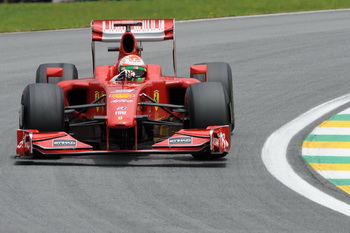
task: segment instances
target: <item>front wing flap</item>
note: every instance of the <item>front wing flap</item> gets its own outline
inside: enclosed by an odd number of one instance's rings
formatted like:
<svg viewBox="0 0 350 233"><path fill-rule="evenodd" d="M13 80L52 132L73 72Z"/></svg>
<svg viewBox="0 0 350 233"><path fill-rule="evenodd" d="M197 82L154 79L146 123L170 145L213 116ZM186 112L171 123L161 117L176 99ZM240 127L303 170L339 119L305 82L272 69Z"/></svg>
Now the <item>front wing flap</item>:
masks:
<svg viewBox="0 0 350 233"><path fill-rule="evenodd" d="M16 154L21 158L32 158L34 154L37 154L45 156L55 155L64 156L71 156L95 154L134 154L151 153L155 154L160 153L169 153L173 154L178 153L199 153L209 151L213 154L219 154L228 153L230 149L230 127L226 125L224 126L212 126L205 129L183 129L178 131L172 136L153 145L151 149L120 150L94 150L92 146L77 140L65 132L40 132L36 130L17 130L17 145Z"/></svg>

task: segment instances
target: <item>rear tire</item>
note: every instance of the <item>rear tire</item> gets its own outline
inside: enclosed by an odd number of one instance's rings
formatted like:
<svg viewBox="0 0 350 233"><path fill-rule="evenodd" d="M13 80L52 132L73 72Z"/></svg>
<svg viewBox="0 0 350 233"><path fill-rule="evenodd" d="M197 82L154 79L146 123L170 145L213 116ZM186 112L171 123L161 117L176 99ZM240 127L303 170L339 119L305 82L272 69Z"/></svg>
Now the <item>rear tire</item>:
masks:
<svg viewBox="0 0 350 233"><path fill-rule="evenodd" d="M25 129L35 129L41 131L65 131L64 116L64 99L62 90L59 86L54 84L49 84L39 83L37 84L30 84L25 88L23 92L21 101L20 122L20 128Z"/></svg>
<svg viewBox="0 0 350 233"><path fill-rule="evenodd" d="M36 83L57 83L64 80L71 80L78 79L78 72L76 67L74 64L64 63L48 63L46 64L41 64L38 68L36 74ZM63 68L63 73L62 77L50 77L47 81L46 72L47 68Z"/></svg>
<svg viewBox="0 0 350 233"><path fill-rule="evenodd" d="M209 126L222 125L229 125L231 120L230 119L230 109L227 95L226 90L221 83L217 82L212 82L208 83L198 83L190 85L186 92L186 103L188 108L189 116L189 127L192 128L204 129ZM193 154L191 155L196 159L200 159L204 160L220 158L226 156L227 153L219 154L211 154L211 151L204 151L204 152Z"/></svg>

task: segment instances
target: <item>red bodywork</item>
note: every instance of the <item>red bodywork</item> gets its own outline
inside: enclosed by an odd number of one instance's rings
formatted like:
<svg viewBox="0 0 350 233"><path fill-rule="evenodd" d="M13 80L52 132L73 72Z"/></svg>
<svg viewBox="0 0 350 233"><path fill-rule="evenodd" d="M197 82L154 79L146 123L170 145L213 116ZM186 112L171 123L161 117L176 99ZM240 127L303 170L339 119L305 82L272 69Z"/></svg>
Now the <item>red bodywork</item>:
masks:
<svg viewBox="0 0 350 233"><path fill-rule="evenodd" d="M137 43L137 38L148 32L142 29L145 25L158 33L157 40L174 39L173 20L164 19L161 30L157 30L161 24L159 20L154 22L150 20L143 21L143 26L132 26L130 32L121 29L116 23L130 22L130 20L124 21L100 20L92 22L93 41L120 41L118 61L113 65L105 65L94 67L94 77L62 81L57 83L63 90L66 115L69 120L69 126L65 132L40 132L34 129L21 129L17 131L17 148L16 153L22 158L31 157L35 154L44 155L80 155L102 153L125 154L136 153L200 153L204 151L211 151L211 153L227 153L230 148L230 126L210 126L205 129L187 129L186 123L185 91L192 84L199 82L197 79L172 76L164 76L160 65L154 64L148 64L146 77L141 81L110 81L111 78L118 74L118 63L121 58L130 54L141 55ZM63 68L47 68L47 77L61 77L63 72ZM191 66L191 74L206 74L206 65ZM87 104L93 104L93 107L83 107ZM161 124L155 124L158 120Z"/></svg>

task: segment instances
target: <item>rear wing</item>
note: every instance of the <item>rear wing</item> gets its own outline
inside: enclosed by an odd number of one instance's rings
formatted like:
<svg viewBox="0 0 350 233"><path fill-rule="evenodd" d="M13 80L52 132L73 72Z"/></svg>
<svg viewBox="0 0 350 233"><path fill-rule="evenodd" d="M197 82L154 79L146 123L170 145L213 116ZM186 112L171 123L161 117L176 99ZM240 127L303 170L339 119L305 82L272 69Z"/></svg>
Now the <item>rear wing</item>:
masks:
<svg viewBox="0 0 350 233"><path fill-rule="evenodd" d="M175 19L142 19L138 20L137 19L133 20L94 20L91 22L92 34L92 41L111 42L120 42L121 37L126 31L126 26L119 26L117 25L139 22L141 22L142 26L131 26L131 31L134 35L137 41L154 41L171 40L169 39L175 40Z"/></svg>
<svg viewBox="0 0 350 233"><path fill-rule="evenodd" d="M175 38L175 19L132 19L128 20L125 19L121 20L91 20L92 38L92 42L93 62L94 64L95 50L94 42L120 42L123 34L127 31L127 27L131 31L138 42L149 42L169 40L173 40L173 60L174 72L176 76L176 61Z"/></svg>

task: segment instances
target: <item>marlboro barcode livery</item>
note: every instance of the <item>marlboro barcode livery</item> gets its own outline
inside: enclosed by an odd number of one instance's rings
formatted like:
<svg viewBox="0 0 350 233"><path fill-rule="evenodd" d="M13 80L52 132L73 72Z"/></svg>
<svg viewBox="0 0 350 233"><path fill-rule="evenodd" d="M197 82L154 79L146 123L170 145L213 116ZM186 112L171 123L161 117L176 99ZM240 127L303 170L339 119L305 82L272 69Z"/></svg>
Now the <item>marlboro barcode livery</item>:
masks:
<svg viewBox="0 0 350 233"><path fill-rule="evenodd" d="M37 70L36 82L27 86L23 91L20 114L20 124L17 133L17 154L20 159L56 156L73 156L95 154L121 154L164 153L175 154L180 153L189 154L198 159L218 158L226 156L230 149L231 133L234 127L234 112L231 68L227 63L221 62L201 63L190 66L189 77L176 77L175 34L175 21L171 19L139 19L135 20L95 20L91 22L92 38L93 78L78 78L78 73L74 64L62 63L49 63L40 65ZM141 58L142 41L173 40L173 63L175 76L164 76L160 65L147 63ZM95 66L95 45L99 42L108 42L114 45L107 50L118 53L118 58L109 65Z"/></svg>
<svg viewBox="0 0 350 233"><path fill-rule="evenodd" d="M92 41L115 42L119 42L122 36L127 30L124 25L130 23L131 27L130 31L132 32L134 36L139 42L146 41L154 41L169 40L174 39L174 19L150 19L146 20L95 20L91 22L92 32ZM135 22L139 22L136 26Z"/></svg>

